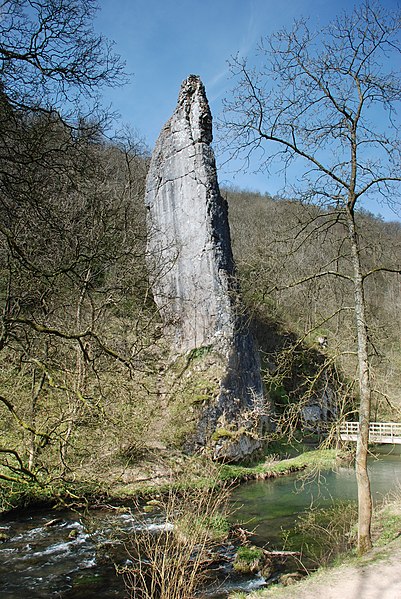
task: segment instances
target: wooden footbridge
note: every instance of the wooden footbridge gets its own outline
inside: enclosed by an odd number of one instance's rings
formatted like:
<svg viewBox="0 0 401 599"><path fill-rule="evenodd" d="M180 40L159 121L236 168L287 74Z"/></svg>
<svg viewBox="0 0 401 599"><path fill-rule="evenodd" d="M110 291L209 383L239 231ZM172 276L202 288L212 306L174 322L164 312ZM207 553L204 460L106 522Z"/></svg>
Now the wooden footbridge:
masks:
<svg viewBox="0 0 401 599"><path fill-rule="evenodd" d="M369 443L378 444L401 444L401 423L382 423L372 422L369 427ZM343 422L339 428L339 438L344 441L357 441L357 437L359 430L359 422Z"/></svg>

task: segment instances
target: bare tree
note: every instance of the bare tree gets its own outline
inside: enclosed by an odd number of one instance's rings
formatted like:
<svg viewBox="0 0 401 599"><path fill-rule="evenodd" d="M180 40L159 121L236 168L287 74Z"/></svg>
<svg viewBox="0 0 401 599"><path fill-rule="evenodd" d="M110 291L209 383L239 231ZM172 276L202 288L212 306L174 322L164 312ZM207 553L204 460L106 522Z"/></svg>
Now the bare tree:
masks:
<svg viewBox="0 0 401 599"><path fill-rule="evenodd" d="M55 454L58 445L62 469L67 463L67 453L80 422L103 419L112 396L134 372L145 368L142 356L152 341L152 323L154 317L148 291L144 265L146 244L144 223L143 190L146 168L146 160L141 147L132 146L125 152L122 145L81 142L79 150L65 147L57 159L57 176L45 166L31 165L18 169L22 180L0 206L0 249L1 355L0 417L9 421L10 435L4 434L2 443L14 443L11 448L24 447L23 436L29 436L29 466L34 470L47 459L45 454ZM42 137L42 144L49 138L56 148L57 135L52 136L49 124L47 135ZM112 390L104 391L112 378L119 381ZM70 134L62 128L58 133L62 146L64 134Z"/></svg>
<svg viewBox="0 0 401 599"><path fill-rule="evenodd" d="M142 353L153 341L151 326L153 315L146 280L143 190L147 164L146 149L132 136L128 145L116 140L111 143L102 136L102 127L108 116L99 109L99 91L102 85L118 85L124 81L124 64L112 51L111 44L95 32L92 23L97 4L92 0L0 0L0 371L0 416L2 432L0 444L0 479L29 480L47 468L57 474L67 467L67 450L86 422L100 420L107 410L110 424L114 407L112 399L120 389L121 405L131 395L129 374L143 367Z"/></svg>
<svg viewBox="0 0 401 599"><path fill-rule="evenodd" d="M359 522L358 546L360 554L371 548L370 526L372 506L367 464L367 456L371 401L371 390L367 317L364 285L369 274L363 271L360 254L360 241L356 219L356 210L365 200L374 196L393 205L397 202L400 173L401 144L396 119L396 108L401 98L401 81L399 75L391 66L400 60L400 13L392 14L375 1L367 0L348 15L344 14L319 32L312 32L305 20L296 22L292 31L281 31L260 46L261 62L257 68L251 68L246 61L236 57L231 68L239 80L232 97L226 102L225 127L229 134L233 154L248 160L253 153L259 152L261 168L267 171L278 161L289 178L294 161L298 160L304 168L297 196L305 202L314 202L331 210L346 227L352 266L349 276L353 285L355 323L357 338L360 430L356 454L356 469L358 488Z"/></svg>
<svg viewBox="0 0 401 599"><path fill-rule="evenodd" d="M112 52L112 43L94 31L93 19L97 9L97 1L90 0L2 0L0 4L1 17L0 24L0 74L2 91L12 106L17 109L26 108L40 110L54 110L64 104L71 106L74 101L82 104L82 99L97 96L101 85L118 85L124 81L124 65L119 56Z"/></svg>

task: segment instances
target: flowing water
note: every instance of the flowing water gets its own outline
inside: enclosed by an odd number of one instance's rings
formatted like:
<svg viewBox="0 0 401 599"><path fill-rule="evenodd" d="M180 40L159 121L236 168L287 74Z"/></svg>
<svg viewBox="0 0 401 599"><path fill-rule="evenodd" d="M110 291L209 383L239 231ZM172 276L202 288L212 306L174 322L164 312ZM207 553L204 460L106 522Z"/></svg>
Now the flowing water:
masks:
<svg viewBox="0 0 401 599"><path fill-rule="evenodd" d="M113 541L143 526L143 519L128 511L122 512L97 511L89 514L82 514L72 511L35 510L3 518L0 524L0 565L0 599L48 599L52 597L66 599L123 599L126 595L121 577L116 577L112 560L123 564L128 558L122 547L116 549ZM340 467L337 471L323 473L318 479L305 480L292 476L242 485L233 492L232 501L235 508L235 520L245 524L248 529L254 530L254 540L259 544L274 548L281 548L281 530L291 528L299 515L312 506L331 505L333 500L356 499L356 483L353 469ZM374 500L379 501L388 493L401 485L401 458L399 454L393 453L370 461L370 470ZM216 574L220 586L223 579L224 592L214 592L212 584L208 592L209 597L220 597L234 588L248 590L263 585L264 581L260 576L244 577L234 575L229 561L236 549L232 547L224 547L222 551L222 563ZM144 525L156 531L162 530L165 524L159 516L149 515Z"/></svg>

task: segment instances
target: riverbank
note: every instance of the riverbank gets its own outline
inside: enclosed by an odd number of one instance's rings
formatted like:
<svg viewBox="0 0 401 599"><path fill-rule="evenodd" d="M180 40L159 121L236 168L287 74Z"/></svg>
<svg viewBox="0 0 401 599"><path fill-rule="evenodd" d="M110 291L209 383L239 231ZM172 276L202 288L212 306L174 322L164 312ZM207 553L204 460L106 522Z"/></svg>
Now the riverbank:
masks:
<svg viewBox="0 0 401 599"><path fill-rule="evenodd" d="M332 449L313 449L304 452L294 457L282 459L274 455L270 455L251 465L231 464L220 464L204 458L196 457L181 456L172 467L171 462L165 462L163 473L160 467L146 478L133 468L123 474L124 481L122 485L118 480L108 491L111 496L126 499L135 496L144 497L172 489L177 490L194 486L205 487L209 485L224 484L230 483L234 484L246 482L252 480L264 480L303 471L322 470L330 470L344 458L338 450Z"/></svg>
<svg viewBox="0 0 401 599"><path fill-rule="evenodd" d="M126 464L107 470L95 479L85 478L69 481L43 482L43 484L19 484L3 485L1 490L0 515L14 509L26 508L32 505L46 505L84 507L89 504L113 502L122 503L128 501L152 498L156 495L167 493L172 490L177 491L195 487L204 488L227 484L236 484L252 480L261 480L283 476L300 471L327 470L333 468L342 458L340 453L333 449L322 450L312 449L291 458L281 459L277 456L268 456L251 465L241 465L219 464L201 456L188 456L177 452L153 454L150 459L144 459L137 465Z"/></svg>
<svg viewBox="0 0 401 599"><path fill-rule="evenodd" d="M208 553L208 558L222 555L216 570L210 570L210 587L221 599L221 583L230 592L260 587L264 582L260 572L267 578L293 580L295 570L301 570L297 547L291 547L288 536L283 540L282 531L292 529L297 521L305 522L303 515L311 506L309 497L325 501L325 488L331 504L333 497L347 498L343 482L354 478L352 468L340 467L316 477L318 464L328 466L327 459L333 457L333 452L309 452L291 459L278 461L273 456L254 466L212 466L224 471L229 489L216 487L217 493L205 487L199 488L190 487L186 493L182 486L178 492L159 496L152 501L138 502L138 494L125 502L99 496L97 505L88 503L77 510L30 509L4 517L2 521L3 540L0 551L4 557L2 584L10 599L20 597L21 589L33 588L36 594L30 596L40 599L67 588L76 596L96 599L122 596L121 580L117 583L113 564L124 564L127 556L109 552L118 550L117 535L129 533L130 543L143 537L135 536L135 532L162 530L166 523L174 532L171 536L173 557L178 546L182 556L188 556L188 523L195 523L196 530L207 532L207 549L211 538L218 546ZM401 514L394 512L389 502L380 519L376 519L375 540L383 546L397 538L401 530ZM216 497L223 510L211 514L197 508L198 500L210 506L209 497ZM248 481L251 475L263 479L231 488L230 481L242 476ZM295 599L298 595L272 586L263 593L282 593L283 599ZM394 482L399 473L386 458L387 472ZM205 469L201 468L196 479L198 487L206 484ZM27 570L26 581L7 573L21 569ZM49 566L49 554L58 578L54 581ZM352 518L344 538L353 538ZM319 544L326 546L326 537L319 528ZM158 549L151 531L149 550ZM301 471L299 475L279 476L284 472L291 473L296 467ZM306 561L307 552L303 550L305 568L311 569L310 561ZM199 527L199 517L208 523L206 527ZM36 570L29 570L29 559L34 561ZM110 594L111 585L118 585L114 595ZM231 521L225 517L228 512L236 515ZM311 522L320 526L326 522L319 519ZM390 487L385 484L380 493L386 493ZM314 563L321 563L314 552ZM169 568L165 574L170 581L171 575ZM254 551L262 558L255 561ZM300 540L307 545L309 541L305 538ZM332 530L332 518L327 531ZM273 480L264 483L266 476ZM44 579L38 588L37 581ZM335 513L324 508L325 513ZM158 576L157 563L154 572ZM264 597L253 594L248 597ZM341 513L341 505L336 513ZM236 596L246 598L246 594Z"/></svg>
<svg viewBox="0 0 401 599"><path fill-rule="evenodd" d="M401 505L399 493L375 511L373 520L372 533L374 544L373 550L361 558L351 554L344 555L337 558L335 565L320 569L299 581L284 585L272 585L265 589L248 594L244 593L237 593L230 595L230 599L295 599L321 599L322 595L326 599L397 599L401 597Z"/></svg>
<svg viewBox="0 0 401 599"><path fill-rule="evenodd" d="M232 481L247 480L252 476L273 478L299 470L305 471L316 467L319 461L322 466L333 465L334 452L309 452L291 459L280 461L274 457L268 458L253 466L224 466L213 463L209 465L199 460L184 458L180 468L171 479L169 490L176 488L178 492L161 494L168 487L160 485L162 478L155 479L156 486L148 486L148 481L137 481L136 493L127 495L123 486L124 495L112 496L113 486L109 487L109 495L85 496L68 494L55 499L44 508L33 509L31 504L28 509L4 516L1 521L0 532L3 536L0 549L2 565L0 595L15 599L24 591L38 599L58 593L90 599L121 597L124 593L123 579L115 576L115 563L129 578L131 570L125 568L128 554L146 555L140 567L152 562L150 576L156 579L162 574L168 584L175 580L170 567L160 570L166 559L183 564L182 560L190 560L182 570L192 575L194 568L191 556L198 555L202 578L205 563L209 564L208 585L217 598L221 596L221 586L232 584L239 588L254 588L260 578L254 571L237 573L232 566L237 548L246 541L247 532L225 517L230 511L231 493L249 485L232 487ZM145 488L148 495L152 492L155 498L144 502L138 500ZM155 536L156 531L162 532L163 551L160 555L160 544ZM221 475L219 479L210 477L217 472ZM191 466L191 472L185 472L185 466ZM194 544L192 551L188 539ZM67 504L61 509L63 499Z"/></svg>
<svg viewBox="0 0 401 599"><path fill-rule="evenodd" d="M320 571L301 581L286 587L278 587L247 595L243 594L232 596L232 599L318 599L324 598L329 599L396 599L401 597L401 572L400 568L401 552L401 542L398 538L388 546L386 550L380 549L375 550L362 560L352 565L335 567Z"/></svg>

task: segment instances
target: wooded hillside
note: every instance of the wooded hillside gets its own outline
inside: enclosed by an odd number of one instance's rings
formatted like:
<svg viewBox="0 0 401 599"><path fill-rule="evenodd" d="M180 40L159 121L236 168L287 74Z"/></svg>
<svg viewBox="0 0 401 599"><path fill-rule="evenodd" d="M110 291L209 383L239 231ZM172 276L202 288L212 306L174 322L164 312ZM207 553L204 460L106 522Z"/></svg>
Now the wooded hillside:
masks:
<svg viewBox="0 0 401 599"><path fill-rule="evenodd" d="M253 319L255 333L266 357L267 377L275 389L284 381L283 393L297 396L298 384L291 383L288 371L291 362L299 360L299 351L305 356L316 351L325 358L327 368L335 367L337 374L342 380L342 395L353 396L356 373L356 343L353 319L352 287L348 278L351 269L349 244L344 233L344 224L336 214L297 202L258 194L238 191L227 191L234 251L240 280L247 307ZM396 419L401 401L399 386L399 374L401 363L401 351L399 338L400 306L401 223L386 221L363 212L356 215L362 250L361 255L365 277L364 282L368 309L370 350L373 367L374 395L372 419ZM310 384L314 375L304 373Z"/></svg>
<svg viewBox="0 0 401 599"><path fill-rule="evenodd" d="M7 196L3 193L0 243L2 312L0 417L2 429L2 478L11 480L67 477L94 478L119 464L135 462L148 447L175 445L182 437L182 430L169 430L164 410L172 397L198 394L199 389L176 389L161 336L160 321L151 298L145 260L146 247L143 202L147 157L139 143L113 144L83 134L73 137L58 120L41 117L14 124L25 127L20 146L30 157L40 135L42 158L47 150L58 157L57 170L49 170L43 160L9 165ZM348 400L345 410L353 403L356 361L348 271L348 248L342 232L342 224L328 213L291 201L240 191L225 191L229 204L233 246L245 305L262 353L266 384L279 413L301 425L299 405L330 384L339 398ZM401 224L394 222L387 223L366 213L357 216L363 237L363 263L367 274L366 285L370 324L370 347L373 358L375 389L374 418L398 419L400 354L399 335L399 276L393 272L401 262ZM176 412L171 419L183 425Z"/></svg>

